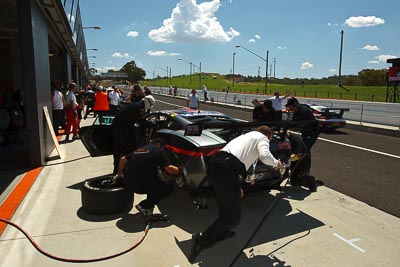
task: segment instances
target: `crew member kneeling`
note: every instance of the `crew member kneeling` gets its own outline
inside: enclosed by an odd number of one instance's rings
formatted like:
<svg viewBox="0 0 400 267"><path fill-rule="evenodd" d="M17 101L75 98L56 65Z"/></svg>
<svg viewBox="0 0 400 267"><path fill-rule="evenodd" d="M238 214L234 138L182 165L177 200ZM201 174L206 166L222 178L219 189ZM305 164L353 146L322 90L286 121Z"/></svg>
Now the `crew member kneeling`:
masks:
<svg viewBox="0 0 400 267"><path fill-rule="evenodd" d="M140 194L147 194L147 198L134 207L146 217L152 216L155 205L164 198L168 197L173 191L174 187L172 183L164 181L159 177L158 172L159 167L163 171L170 175L179 175L179 168L173 165L169 165L167 156L165 152L165 142L161 139L155 139L149 144L141 147L121 158L118 171L118 177L122 177L123 183L127 190Z"/></svg>

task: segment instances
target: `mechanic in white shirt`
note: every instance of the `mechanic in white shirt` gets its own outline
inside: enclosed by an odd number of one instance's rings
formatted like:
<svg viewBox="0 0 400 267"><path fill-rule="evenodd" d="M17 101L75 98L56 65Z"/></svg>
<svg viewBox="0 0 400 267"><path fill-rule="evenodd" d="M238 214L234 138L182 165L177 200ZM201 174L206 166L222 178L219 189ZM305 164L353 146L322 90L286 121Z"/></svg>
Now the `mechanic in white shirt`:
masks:
<svg viewBox="0 0 400 267"><path fill-rule="evenodd" d="M192 89L191 93L192 94L188 96L187 101L187 107L191 108L192 109L199 109L199 98L195 89Z"/></svg>
<svg viewBox="0 0 400 267"><path fill-rule="evenodd" d="M109 107L110 111L116 112L119 108L120 94L118 91L118 88L114 85L112 86L113 90L108 95L109 103Z"/></svg>
<svg viewBox="0 0 400 267"><path fill-rule="evenodd" d="M201 250L212 246L217 242L234 236L236 234L230 230L240 223L241 215L241 199L243 196L243 191L240 186L240 179L247 177L246 171L257 159L266 164L278 168L282 168L282 163L273 156L269 149L269 144L273 134L271 129L267 126L259 126L257 130L237 137L229 142L220 152L209 159L207 165L207 178L214 189L219 213L218 217L211 226L201 233L196 233L192 235L191 247L190 254L188 258L192 263Z"/></svg>

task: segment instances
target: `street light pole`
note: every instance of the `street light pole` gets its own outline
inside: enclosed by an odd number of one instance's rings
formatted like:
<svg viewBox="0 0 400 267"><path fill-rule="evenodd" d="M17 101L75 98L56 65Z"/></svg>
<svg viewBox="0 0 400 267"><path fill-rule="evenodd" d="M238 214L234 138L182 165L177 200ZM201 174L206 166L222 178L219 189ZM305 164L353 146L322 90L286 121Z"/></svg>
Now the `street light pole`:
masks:
<svg viewBox="0 0 400 267"><path fill-rule="evenodd" d="M341 36L341 40L340 53L339 68L339 86L342 86L341 74L342 58L343 41L344 30L343 32L343 30L340 32Z"/></svg>
<svg viewBox="0 0 400 267"><path fill-rule="evenodd" d="M82 29L90 29L101 30L101 27L97 26L88 26L86 27L82 27Z"/></svg>
<svg viewBox="0 0 400 267"><path fill-rule="evenodd" d="M259 58L266 62L266 72L265 83L264 94L268 93L267 92L268 73L268 62L269 54L269 50L267 50L266 58L264 60L264 58L260 56L248 49L242 46L238 45L234 46L237 48L242 48L247 51Z"/></svg>
<svg viewBox="0 0 400 267"><path fill-rule="evenodd" d="M177 60L183 61L190 65L190 86L192 86L192 66L193 66L192 62L189 62L181 58L180 58Z"/></svg>
<svg viewBox="0 0 400 267"><path fill-rule="evenodd" d="M233 55L233 59L232 74L232 91L234 91L235 81L235 57L236 53L234 51Z"/></svg>
<svg viewBox="0 0 400 267"><path fill-rule="evenodd" d="M267 90L268 76L268 64L269 54L269 50L267 50L266 61L265 59L266 63L266 72L265 83L264 94L267 94Z"/></svg>

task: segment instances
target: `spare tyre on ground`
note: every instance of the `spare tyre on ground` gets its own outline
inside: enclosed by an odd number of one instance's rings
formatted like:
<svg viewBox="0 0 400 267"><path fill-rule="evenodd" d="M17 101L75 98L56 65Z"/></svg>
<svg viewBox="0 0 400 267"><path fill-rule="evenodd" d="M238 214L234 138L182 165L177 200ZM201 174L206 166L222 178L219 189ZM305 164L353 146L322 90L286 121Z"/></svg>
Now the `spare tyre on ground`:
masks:
<svg viewBox="0 0 400 267"><path fill-rule="evenodd" d="M105 175L107 176L98 177L86 180L83 185L81 191L81 197L82 205L83 209L90 213L102 215L119 213L122 212L128 212L133 208L134 194L126 190L123 186L121 181L112 181L112 175Z"/></svg>

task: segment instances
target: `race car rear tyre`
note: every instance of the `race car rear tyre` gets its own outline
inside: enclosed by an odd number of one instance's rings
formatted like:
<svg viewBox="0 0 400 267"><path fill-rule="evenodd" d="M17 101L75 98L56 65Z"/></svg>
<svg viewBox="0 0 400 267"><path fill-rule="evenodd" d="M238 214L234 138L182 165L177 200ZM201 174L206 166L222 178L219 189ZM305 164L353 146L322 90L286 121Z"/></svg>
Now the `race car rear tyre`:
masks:
<svg viewBox="0 0 400 267"><path fill-rule="evenodd" d="M111 214L130 211L133 207L134 195L133 193L126 190L122 185L121 181L114 182L110 181L111 175L89 179L85 181L81 190L81 194L82 208L90 213L102 215Z"/></svg>

